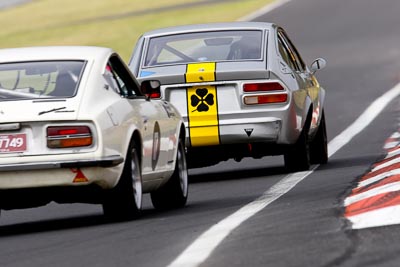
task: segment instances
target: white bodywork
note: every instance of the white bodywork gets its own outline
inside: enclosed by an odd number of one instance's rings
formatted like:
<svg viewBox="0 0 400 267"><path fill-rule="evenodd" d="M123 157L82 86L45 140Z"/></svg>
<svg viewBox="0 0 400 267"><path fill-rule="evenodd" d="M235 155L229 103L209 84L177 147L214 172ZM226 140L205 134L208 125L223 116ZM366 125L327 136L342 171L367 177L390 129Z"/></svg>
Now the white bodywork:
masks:
<svg viewBox="0 0 400 267"><path fill-rule="evenodd" d="M94 186L100 189L112 189L118 182L122 172L129 145L132 139L142 149L140 154L143 188L144 193L157 189L169 179L174 169L178 142L183 124L180 114L169 103L159 100L150 100L141 94L136 82L130 72L123 78L133 80L135 96L123 96L107 76L107 64L112 61L121 68L127 68L117 54L109 48L89 47L38 47L0 50L0 67L10 63L27 62L72 61L84 62L84 65L75 95L66 97L51 97L45 95L15 99L0 98L0 139L9 139L16 134L24 134L26 145L25 151L11 152L4 143L0 152L0 190L48 187L77 187ZM78 125L89 127L93 142L88 146L65 148L49 148L47 144L47 128Z"/></svg>

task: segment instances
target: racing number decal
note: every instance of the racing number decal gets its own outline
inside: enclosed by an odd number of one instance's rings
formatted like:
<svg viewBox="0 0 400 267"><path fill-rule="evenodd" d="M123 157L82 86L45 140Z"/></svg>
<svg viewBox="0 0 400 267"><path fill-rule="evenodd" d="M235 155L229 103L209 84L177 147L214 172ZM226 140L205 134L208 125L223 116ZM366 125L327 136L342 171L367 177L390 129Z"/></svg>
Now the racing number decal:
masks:
<svg viewBox="0 0 400 267"><path fill-rule="evenodd" d="M187 103L188 117L190 141L192 146L216 145L220 144L219 135L218 111L216 86L210 86L195 86L187 88ZM187 82L204 82L215 81L215 73L216 63L196 63L194 64L188 64L185 77Z"/></svg>

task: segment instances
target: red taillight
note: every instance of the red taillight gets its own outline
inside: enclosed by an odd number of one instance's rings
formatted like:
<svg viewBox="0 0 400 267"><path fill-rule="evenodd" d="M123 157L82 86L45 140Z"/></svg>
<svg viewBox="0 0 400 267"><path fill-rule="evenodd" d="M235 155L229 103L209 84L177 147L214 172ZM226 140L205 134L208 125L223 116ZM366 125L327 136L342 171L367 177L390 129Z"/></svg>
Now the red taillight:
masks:
<svg viewBox="0 0 400 267"><path fill-rule="evenodd" d="M284 94L280 94L262 95L253 95L245 96L244 99L244 103L247 105L268 104L275 103L285 103L287 100L288 96L285 92Z"/></svg>
<svg viewBox="0 0 400 267"><path fill-rule="evenodd" d="M89 126L54 126L47 128L47 146L50 148L62 148L75 147L88 146L92 145L93 141L92 135Z"/></svg>
<svg viewBox="0 0 400 267"><path fill-rule="evenodd" d="M152 99L157 99L161 98L161 94L157 92L149 94L148 93L148 97Z"/></svg>
<svg viewBox="0 0 400 267"><path fill-rule="evenodd" d="M276 82L271 82L267 83L256 83L244 84L243 87L244 92L249 92L276 91L280 91L284 90L283 86L280 83Z"/></svg>

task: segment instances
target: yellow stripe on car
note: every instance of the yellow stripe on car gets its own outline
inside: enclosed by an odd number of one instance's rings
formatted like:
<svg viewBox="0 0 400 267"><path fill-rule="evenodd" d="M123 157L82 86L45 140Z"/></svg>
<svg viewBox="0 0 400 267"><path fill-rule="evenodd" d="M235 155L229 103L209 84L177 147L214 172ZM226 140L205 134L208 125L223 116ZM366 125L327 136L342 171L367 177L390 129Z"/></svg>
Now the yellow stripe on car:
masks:
<svg viewBox="0 0 400 267"><path fill-rule="evenodd" d="M215 86L204 85L206 86L195 86L187 88L187 105L190 140L192 146L197 146L216 145L220 144L219 133L217 91ZM195 63L193 64L188 64L187 71L185 76L186 82L191 83L206 82L215 81L215 73L216 63Z"/></svg>

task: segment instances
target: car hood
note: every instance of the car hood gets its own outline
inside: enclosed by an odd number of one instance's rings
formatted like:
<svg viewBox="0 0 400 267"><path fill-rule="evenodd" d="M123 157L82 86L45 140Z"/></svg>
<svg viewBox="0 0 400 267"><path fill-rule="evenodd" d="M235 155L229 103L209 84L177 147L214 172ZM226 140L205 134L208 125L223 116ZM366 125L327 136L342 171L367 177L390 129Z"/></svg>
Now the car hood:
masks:
<svg viewBox="0 0 400 267"><path fill-rule="evenodd" d="M216 75L214 81L227 81L238 80L261 79L268 79L270 75L269 71L267 71L265 62L261 61L250 61L248 62L223 62L215 64L215 70L212 71L212 75ZM175 84L182 84L186 83L186 73L187 75L189 65L198 65L200 71L202 63L196 64L187 64L163 66L144 68L140 69L138 74L136 74L139 82L146 80L159 80L162 85ZM205 74L207 75L206 70Z"/></svg>
<svg viewBox="0 0 400 267"><path fill-rule="evenodd" d="M0 108L0 122L3 123L18 122L27 121L72 120L76 120L78 113L79 103L74 99L53 100L47 99L40 100L29 100L7 101L1 101Z"/></svg>

